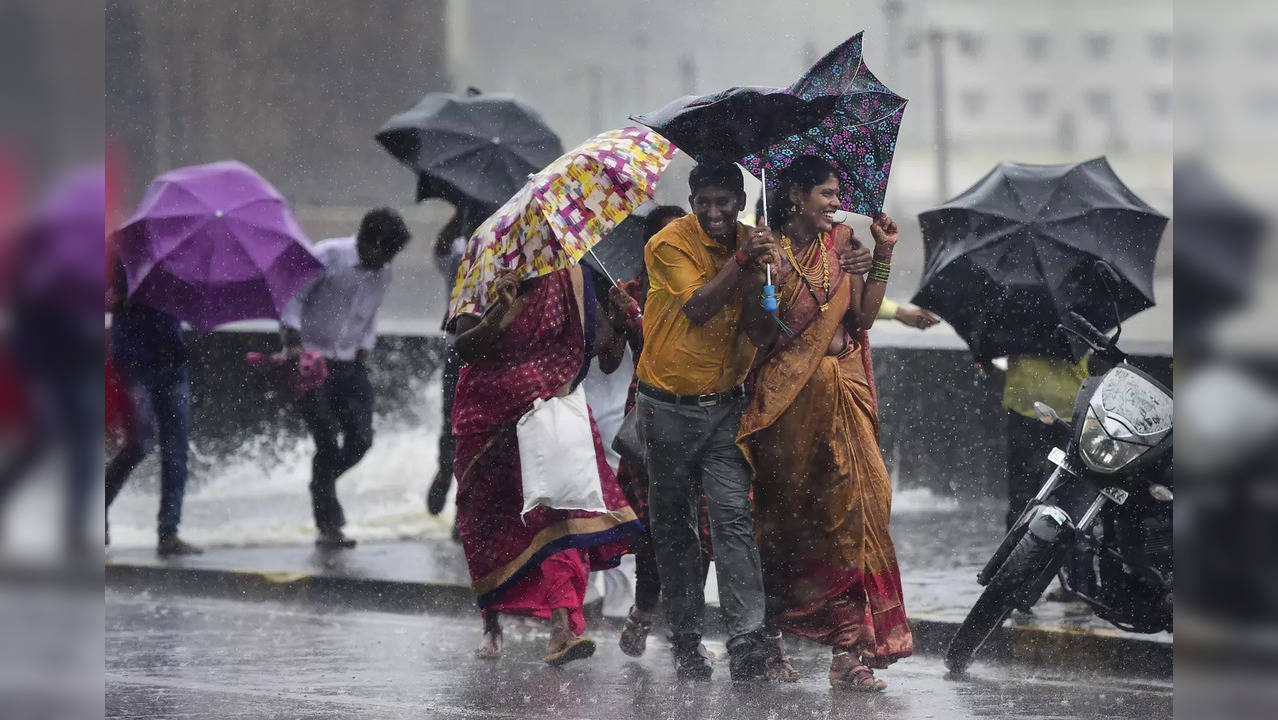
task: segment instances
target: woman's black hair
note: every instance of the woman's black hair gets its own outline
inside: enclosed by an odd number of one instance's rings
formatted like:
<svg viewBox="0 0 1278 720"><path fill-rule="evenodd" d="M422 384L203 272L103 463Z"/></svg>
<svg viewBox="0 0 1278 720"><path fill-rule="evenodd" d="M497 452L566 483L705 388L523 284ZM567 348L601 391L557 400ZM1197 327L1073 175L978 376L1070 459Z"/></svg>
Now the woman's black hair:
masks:
<svg viewBox="0 0 1278 720"><path fill-rule="evenodd" d="M796 210L790 198L790 190L796 188L802 193L808 193L815 187L838 175L835 167L826 160L817 156L805 155L797 158L779 173L778 182L772 186L768 204L769 226L774 229L779 229Z"/></svg>
<svg viewBox="0 0 1278 720"><path fill-rule="evenodd" d="M644 238L645 242L650 239L666 225L669 221L683 217L687 214L682 207L675 205L663 205L655 208L649 212L645 219Z"/></svg>

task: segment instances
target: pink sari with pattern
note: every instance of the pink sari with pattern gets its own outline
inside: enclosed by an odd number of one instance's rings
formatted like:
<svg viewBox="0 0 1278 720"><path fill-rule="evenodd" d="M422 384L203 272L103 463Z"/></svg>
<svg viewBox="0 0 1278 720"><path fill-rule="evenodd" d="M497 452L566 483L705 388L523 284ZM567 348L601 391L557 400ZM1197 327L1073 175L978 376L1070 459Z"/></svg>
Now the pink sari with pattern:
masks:
<svg viewBox="0 0 1278 720"><path fill-rule="evenodd" d="M453 431L456 438L457 509L461 541L479 606L486 611L548 618L553 608L568 608L574 633L584 632L582 611L588 572L615 566L641 528L607 462L592 418L592 429L603 495L609 513L555 510L539 506L521 518L523 498L516 421L532 408L534 400L550 398L580 373L585 356L585 335L582 324L578 289L568 269L548 275L532 289L514 321L505 329L492 356L461 369L453 414Z"/></svg>

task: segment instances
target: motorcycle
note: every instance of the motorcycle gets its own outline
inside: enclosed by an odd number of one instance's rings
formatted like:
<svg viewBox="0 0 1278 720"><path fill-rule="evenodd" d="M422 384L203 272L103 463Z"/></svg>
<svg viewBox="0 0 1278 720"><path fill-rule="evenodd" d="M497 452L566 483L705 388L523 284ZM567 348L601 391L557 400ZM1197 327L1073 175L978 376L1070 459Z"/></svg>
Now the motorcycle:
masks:
<svg viewBox="0 0 1278 720"><path fill-rule="evenodd" d="M964 673L978 649L1014 610L1029 612L1056 576L1064 589L1086 603L1098 617L1127 632L1150 633L1172 630L1172 505L1172 435L1173 399L1170 390L1132 364L1117 344L1122 326L1110 337L1072 311L1059 328L1082 341L1112 367L1100 376L1086 379L1078 391L1069 422L1044 403L1034 404L1041 420L1054 428L1065 449L1053 448L1047 458L1053 469L976 579L985 588L949 644L944 662L953 674ZM1097 268L1107 288L1114 284L1113 269L1101 262Z"/></svg>

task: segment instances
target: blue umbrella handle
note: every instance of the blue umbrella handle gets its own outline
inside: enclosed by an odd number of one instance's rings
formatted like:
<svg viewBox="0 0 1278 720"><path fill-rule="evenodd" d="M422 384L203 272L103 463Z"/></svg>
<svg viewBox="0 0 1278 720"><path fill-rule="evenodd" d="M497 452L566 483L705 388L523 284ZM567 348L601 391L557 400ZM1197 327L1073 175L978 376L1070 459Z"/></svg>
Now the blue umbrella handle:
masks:
<svg viewBox="0 0 1278 720"><path fill-rule="evenodd" d="M779 309L779 304L776 292L776 286L771 284L767 284L763 286L762 303L764 308L767 312L775 314Z"/></svg>

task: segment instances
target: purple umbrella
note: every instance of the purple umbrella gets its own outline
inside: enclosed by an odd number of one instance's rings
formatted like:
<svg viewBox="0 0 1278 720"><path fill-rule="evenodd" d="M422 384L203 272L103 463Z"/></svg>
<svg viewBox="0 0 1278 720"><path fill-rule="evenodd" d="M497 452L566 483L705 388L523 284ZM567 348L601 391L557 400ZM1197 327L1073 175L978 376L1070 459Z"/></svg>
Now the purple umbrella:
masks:
<svg viewBox="0 0 1278 720"><path fill-rule="evenodd" d="M173 314L200 331L234 320L279 317L288 302L324 269L310 251L305 235L281 194L251 168L234 160L182 168L161 175L151 183L133 216L117 231L117 248L126 273L129 298Z"/></svg>
<svg viewBox="0 0 1278 720"><path fill-rule="evenodd" d="M36 302L76 314L101 313L104 292L105 205L106 201L105 167L100 164L72 171L61 178L38 206L21 236L22 240L18 294L25 302Z"/></svg>

